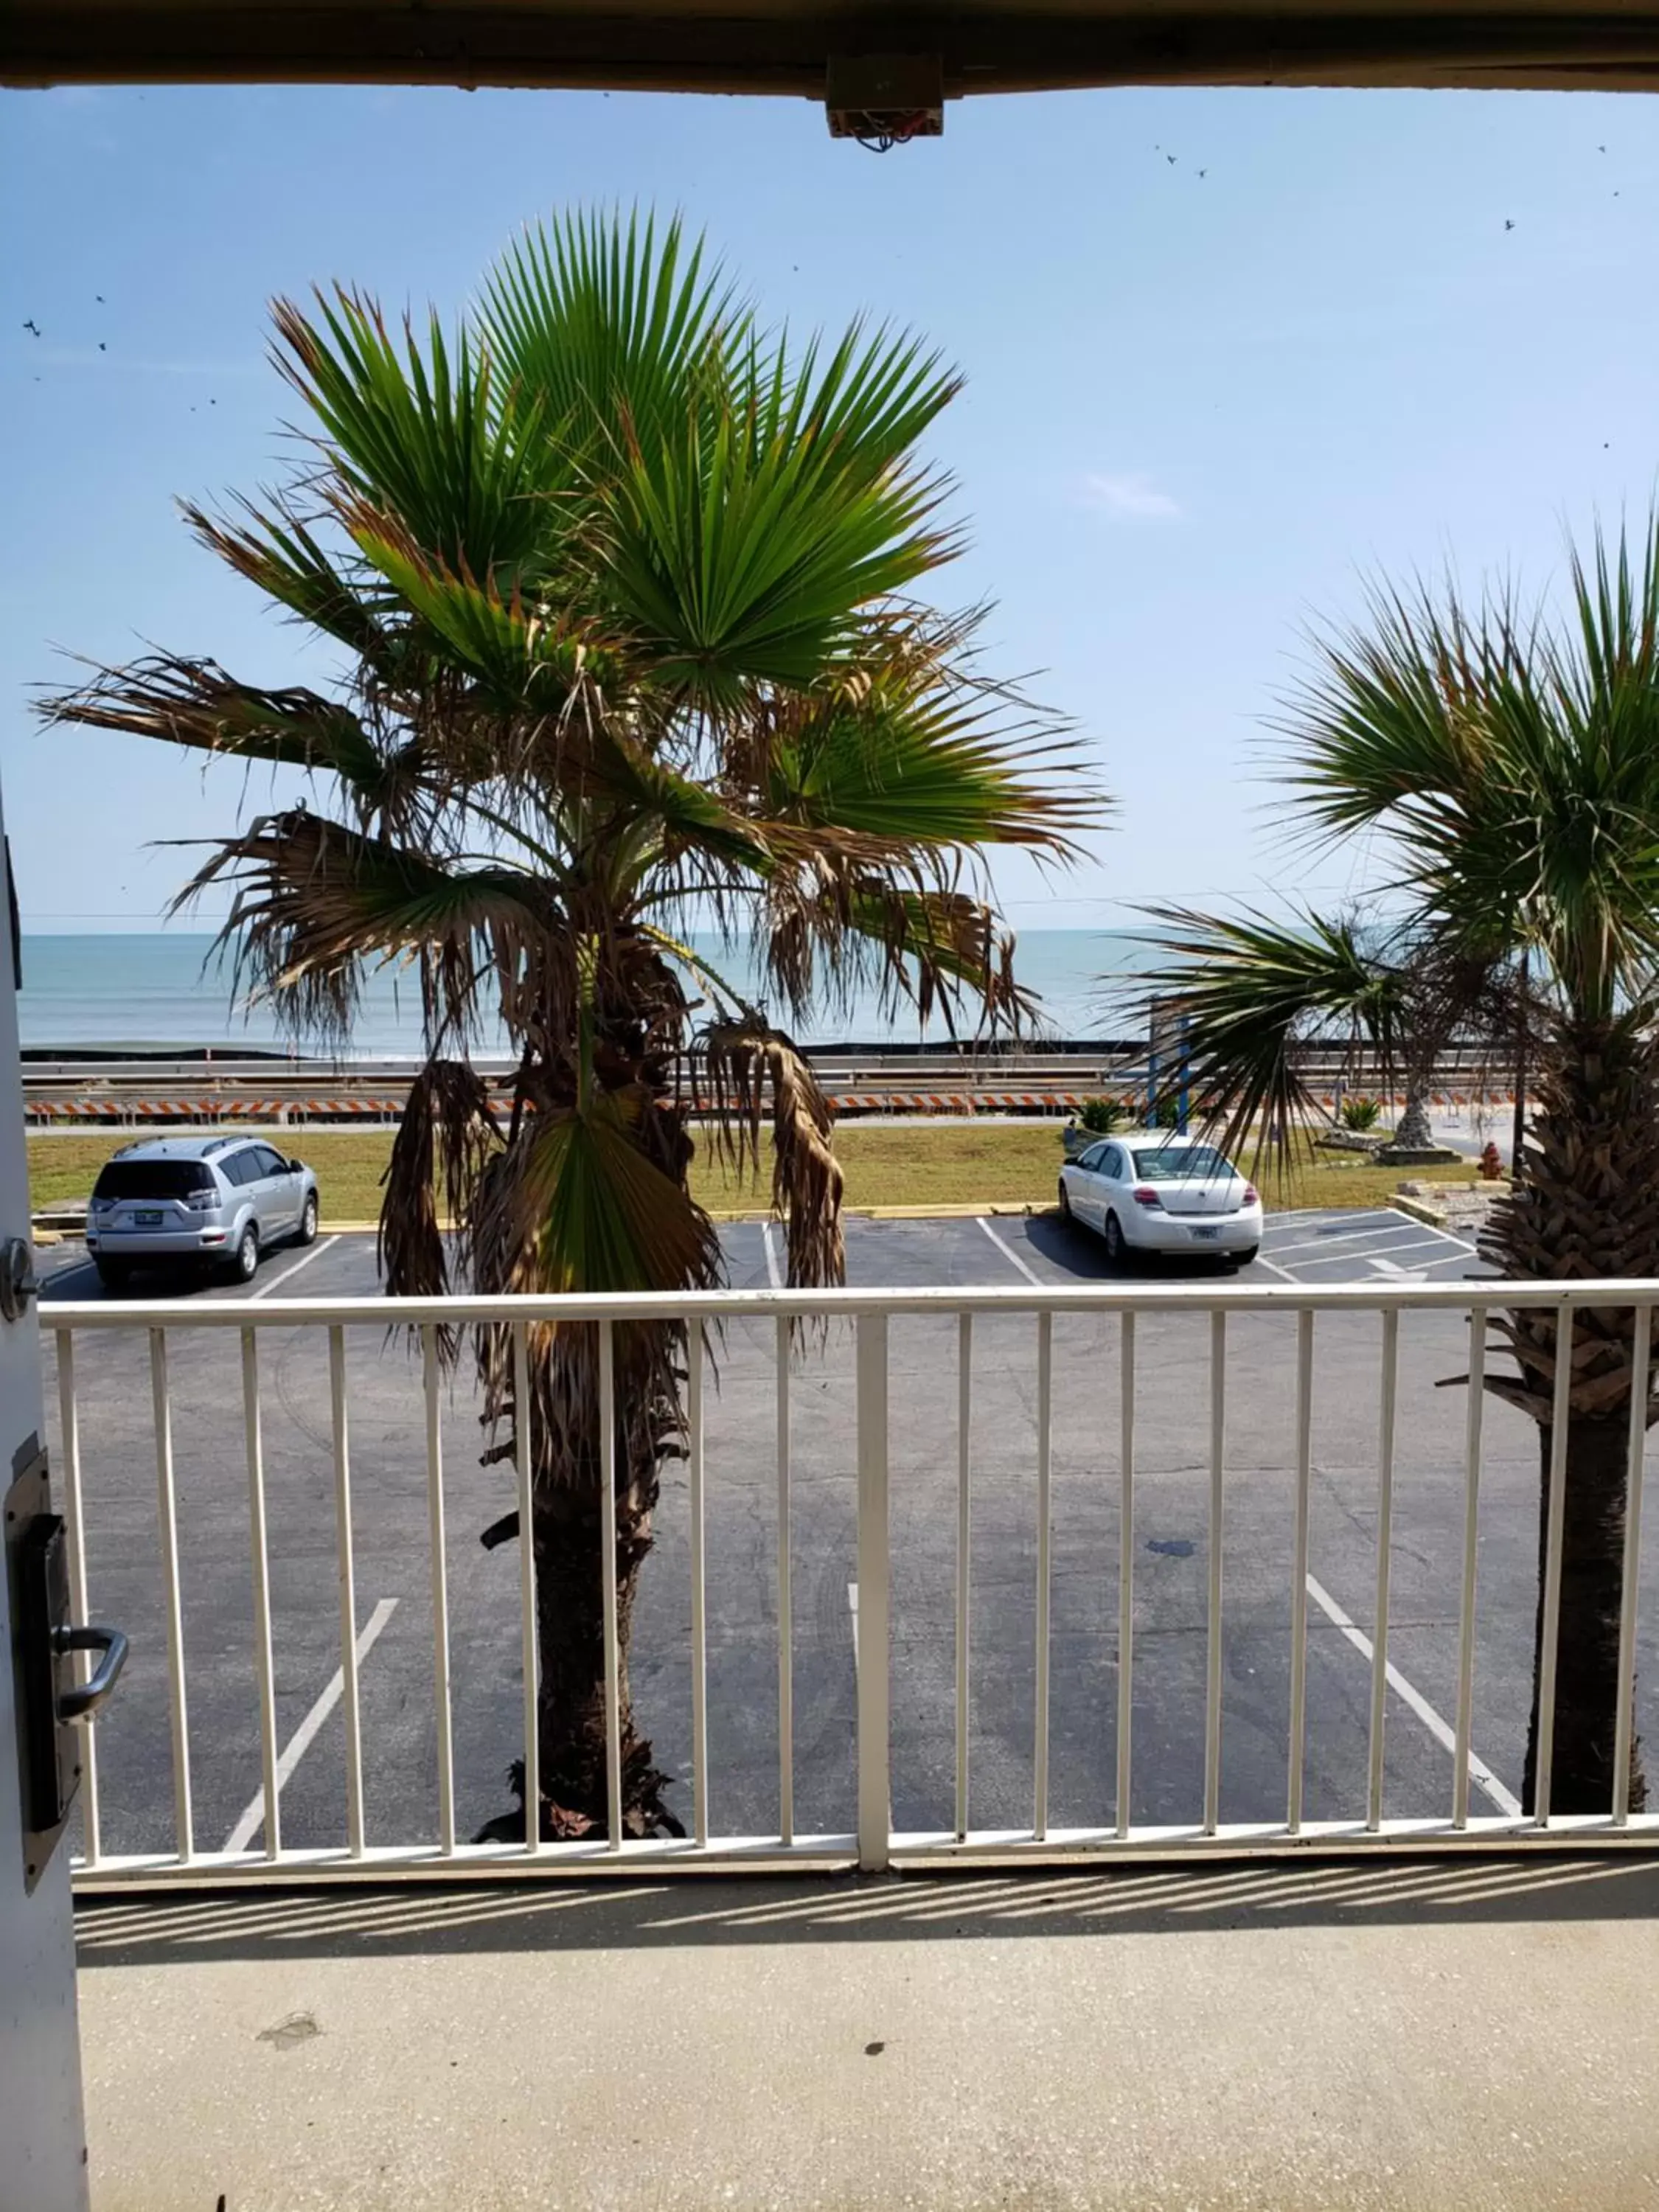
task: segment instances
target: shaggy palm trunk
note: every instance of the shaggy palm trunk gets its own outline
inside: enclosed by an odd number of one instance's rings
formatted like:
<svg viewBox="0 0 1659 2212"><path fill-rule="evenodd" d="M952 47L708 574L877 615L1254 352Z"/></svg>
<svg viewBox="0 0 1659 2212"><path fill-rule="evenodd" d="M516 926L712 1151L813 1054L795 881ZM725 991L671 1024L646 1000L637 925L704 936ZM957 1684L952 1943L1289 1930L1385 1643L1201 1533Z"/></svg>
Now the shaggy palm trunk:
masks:
<svg viewBox="0 0 1659 2212"><path fill-rule="evenodd" d="M1495 1208L1482 1255L1513 1277L1570 1281L1659 1276L1659 1137L1651 1043L1627 1023L1568 1020L1553 1040L1540 1076L1526 1182ZM1617 1654L1624 1564L1633 1316L1627 1308L1581 1310L1574 1325L1563 1507L1562 1571L1550 1808L1563 1814L1609 1811L1618 1714ZM1539 1679L1543 1631L1542 1588L1548 1515L1557 1320L1550 1312L1515 1311L1495 1322L1520 1364L1520 1379L1495 1378L1492 1387L1536 1419L1540 1431L1540 1595L1535 1626L1533 1705L1523 1781L1523 1806L1533 1810L1540 1730ZM1647 1800L1638 1746L1632 1733L1628 1801L1634 1810Z"/></svg>
<svg viewBox="0 0 1659 2212"><path fill-rule="evenodd" d="M1428 1091L1425 1083L1412 1080L1407 1085L1405 1106L1395 1134L1389 1141L1392 1147L1408 1152L1425 1151L1433 1148L1434 1139L1428 1112Z"/></svg>
<svg viewBox="0 0 1659 2212"><path fill-rule="evenodd" d="M602 1503L598 1484L579 1487L543 1477L534 1508L539 1675L538 1740L542 1802L540 1828L544 1838L608 1834ZM624 1834L638 1836L680 1828L660 1801L669 1778L654 1769L650 1745L635 1730L629 1666L632 1620L641 1568L652 1545L657 1477L654 1466L628 1482L620 1467L616 1510L619 1717Z"/></svg>
<svg viewBox="0 0 1659 2212"><path fill-rule="evenodd" d="M1569 1421L1563 1530L1561 1590L1549 1806L1553 1814L1606 1814L1611 1808L1618 1710L1617 1671L1626 1527L1627 1418ZM1534 1685L1522 1794L1523 1811L1534 1811L1540 1731L1539 1665L1544 1634L1543 1594L1549 1513L1552 1430L1540 1428L1540 1488ZM1645 1782L1633 1741L1630 1779L1630 1809L1641 1810L1645 1802Z"/></svg>

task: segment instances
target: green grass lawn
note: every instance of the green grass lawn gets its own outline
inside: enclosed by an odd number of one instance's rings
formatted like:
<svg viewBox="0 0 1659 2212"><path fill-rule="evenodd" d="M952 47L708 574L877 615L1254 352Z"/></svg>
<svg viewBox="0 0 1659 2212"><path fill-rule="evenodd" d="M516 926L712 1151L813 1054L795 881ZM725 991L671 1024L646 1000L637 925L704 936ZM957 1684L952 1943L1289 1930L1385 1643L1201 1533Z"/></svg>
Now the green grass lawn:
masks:
<svg viewBox="0 0 1659 2212"><path fill-rule="evenodd" d="M1052 1203L1062 1148L1057 1123L916 1123L896 1127L845 1126L835 1142L847 1179L846 1201L851 1208ZM389 1131L296 1130L286 1140L319 1174L325 1221L370 1221L379 1214L381 1180L392 1140ZM1263 1194L1270 1210L1299 1207L1374 1207L1389 1203L1403 1176L1400 1170L1378 1168L1340 1156L1319 1155L1313 1163L1297 1163L1283 1182L1268 1176ZM28 1139L33 1205L86 1198L102 1162L131 1136L112 1134ZM741 1183L720 1164L700 1158L693 1170L694 1186L703 1204L717 1211L763 1206L770 1181ZM1474 1178L1470 1165L1407 1170L1411 1180L1466 1184Z"/></svg>

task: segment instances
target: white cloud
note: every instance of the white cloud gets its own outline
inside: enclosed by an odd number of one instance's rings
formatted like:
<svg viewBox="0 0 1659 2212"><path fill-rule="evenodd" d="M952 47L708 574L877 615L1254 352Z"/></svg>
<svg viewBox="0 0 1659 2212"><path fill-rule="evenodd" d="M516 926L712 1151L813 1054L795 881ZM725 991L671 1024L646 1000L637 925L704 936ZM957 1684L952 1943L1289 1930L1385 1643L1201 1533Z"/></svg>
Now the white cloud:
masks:
<svg viewBox="0 0 1659 2212"><path fill-rule="evenodd" d="M1090 474L1083 479L1082 490L1085 503L1118 518L1134 520L1164 520L1179 519L1182 511L1174 498L1158 488L1143 471L1118 474Z"/></svg>

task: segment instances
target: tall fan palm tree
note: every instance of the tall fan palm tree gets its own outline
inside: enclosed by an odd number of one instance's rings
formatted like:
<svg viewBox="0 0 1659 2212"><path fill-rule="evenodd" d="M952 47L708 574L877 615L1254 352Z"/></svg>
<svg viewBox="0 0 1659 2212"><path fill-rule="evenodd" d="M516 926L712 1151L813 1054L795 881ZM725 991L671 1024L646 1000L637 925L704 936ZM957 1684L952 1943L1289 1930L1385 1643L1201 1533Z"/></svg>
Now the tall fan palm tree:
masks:
<svg viewBox="0 0 1659 2212"><path fill-rule="evenodd" d="M1419 1063L1452 1036L1474 1035L1505 1051L1523 1036L1537 1073L1524 1171L1493 1211L1481 1250L1504 1277L1557 1280L1659 1277L1659 526L1651 520L1640 545L1596 539L1571 560L1571 604L1559 615L1523 616L1508 592L1470 605L1455 592L1376 594L1364 630L1322 641L1316 669L1288 719L1293 812L1317 843L1371 837L1387 858L1382 958L1310 915L1287 928L1166 910L1161 942L1175 959L1154 986L1186 995L1194 1084L1234 1137L1270 1119L1304 1130L1315 1117L1296 1047L1311 1025L1342 1019ZM1550 1802L1560 1812L1607 1812L1613 1787L1633 1326L1628 1309L1580 1313L1571 1341L1559 1638ZM1559 1336L1553 1315L1516 1310L1493 1323L1514 1366L1487 1384L1539 1424L1540 1451L1539 1651ZM1522 1798L1532 1808L1540 1732L1536 1673ZM1646 1802L1638 1747L1632 1739L1630 1804Z"/></svg>
<svg viewBox="0 0 1659 2212"><path fill-rule="evenodd" d="M787 1033L689 941L699 924L760 946L768 1002L797 1022L819 994L875 981L890 1001L996 1024L1024 1005L979 863L998 844L1062 858L1096 808L1069 738L975 666L973 618L942 616L909 594L957 550L916 444L957 388L938 359L910 339L853 328L832 348L769 334L681 230L576 216L529 233L503 258L460 329L389 330L374 302L349 290L275 309L276 357L309 416L309 448L283 488L222 516L185 510L201 542L337 651L343 668L332 690L262 689L184 654L107 669L46 708L56 718L309 772L323 798L248 820L216 848L184 896L228 884L238 978L270 996L296 1031L346 1036L367 967L406 962L418 978L427 1046L392 1150L380 1236L390 1292L679 1291L720 1279L719 1242L687 1182L695 1133L753 1164L771 1124L773 1205L784 1222L793 1282L839 1279L841 1183L824 1098ZM483 1330L475 1347L497 1459L529 1422L538 1603L540 1833L600 1833L606 1825L601 1483L594 1329L563 1324L533 1330L523 1402L507 1331ZM677 1450L687 1347L680 1328L634 1323L616 1331L617 1616L624 1654L664 1458ZM673 1826L623 1667L620 1693L625 1829ZM493 1094L471 1058L497 1007L517 1062L507 1095Z"/></svg>

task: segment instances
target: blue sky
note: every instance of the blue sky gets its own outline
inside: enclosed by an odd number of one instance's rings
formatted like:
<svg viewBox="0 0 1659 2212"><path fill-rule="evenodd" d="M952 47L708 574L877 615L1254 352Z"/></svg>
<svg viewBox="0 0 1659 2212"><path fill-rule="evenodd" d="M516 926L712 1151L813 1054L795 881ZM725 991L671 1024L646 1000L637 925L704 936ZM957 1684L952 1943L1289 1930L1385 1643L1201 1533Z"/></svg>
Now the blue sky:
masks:
<svg viewBox="0 0 1659 2212"><path fill-rule="evenodd" d="M191 858L150 843L226 830L268 787L130 740L32 726L30 687L71 673L58 648L121 659L153 640L272 683L308 672L302 642L187 539L172 503L271 480L291 408L264 358L267 300L339 276L403 304L459 307L517 224L571 201L652 204L701 224L765 309L802 330L862 313L921 328L968 377L935 437L973 541L941 596L994 599L995 662L1078 719L1120 804L1115 824L1071 879L1048 885L1018 860L998 866L998 887L1017 927L1121 926L1137 897L1333 896L1363 880L1364 861L1287 862L1263 803L1264 720L1296 674L1310 618L1354 610L1362 571L1456 564L1466 580L1510 563L1540 586L1559 570L1563 527L1647 506L1659 456L1659 112L1650 100L1586 95L1120 92L953 105L944 139L878 157L831 141L809 104L568 94L267 88L5 94L0 118L0 189L7 209L0 358L7 452L0 666L0 773L27 928L149 927Z"/></svg>

